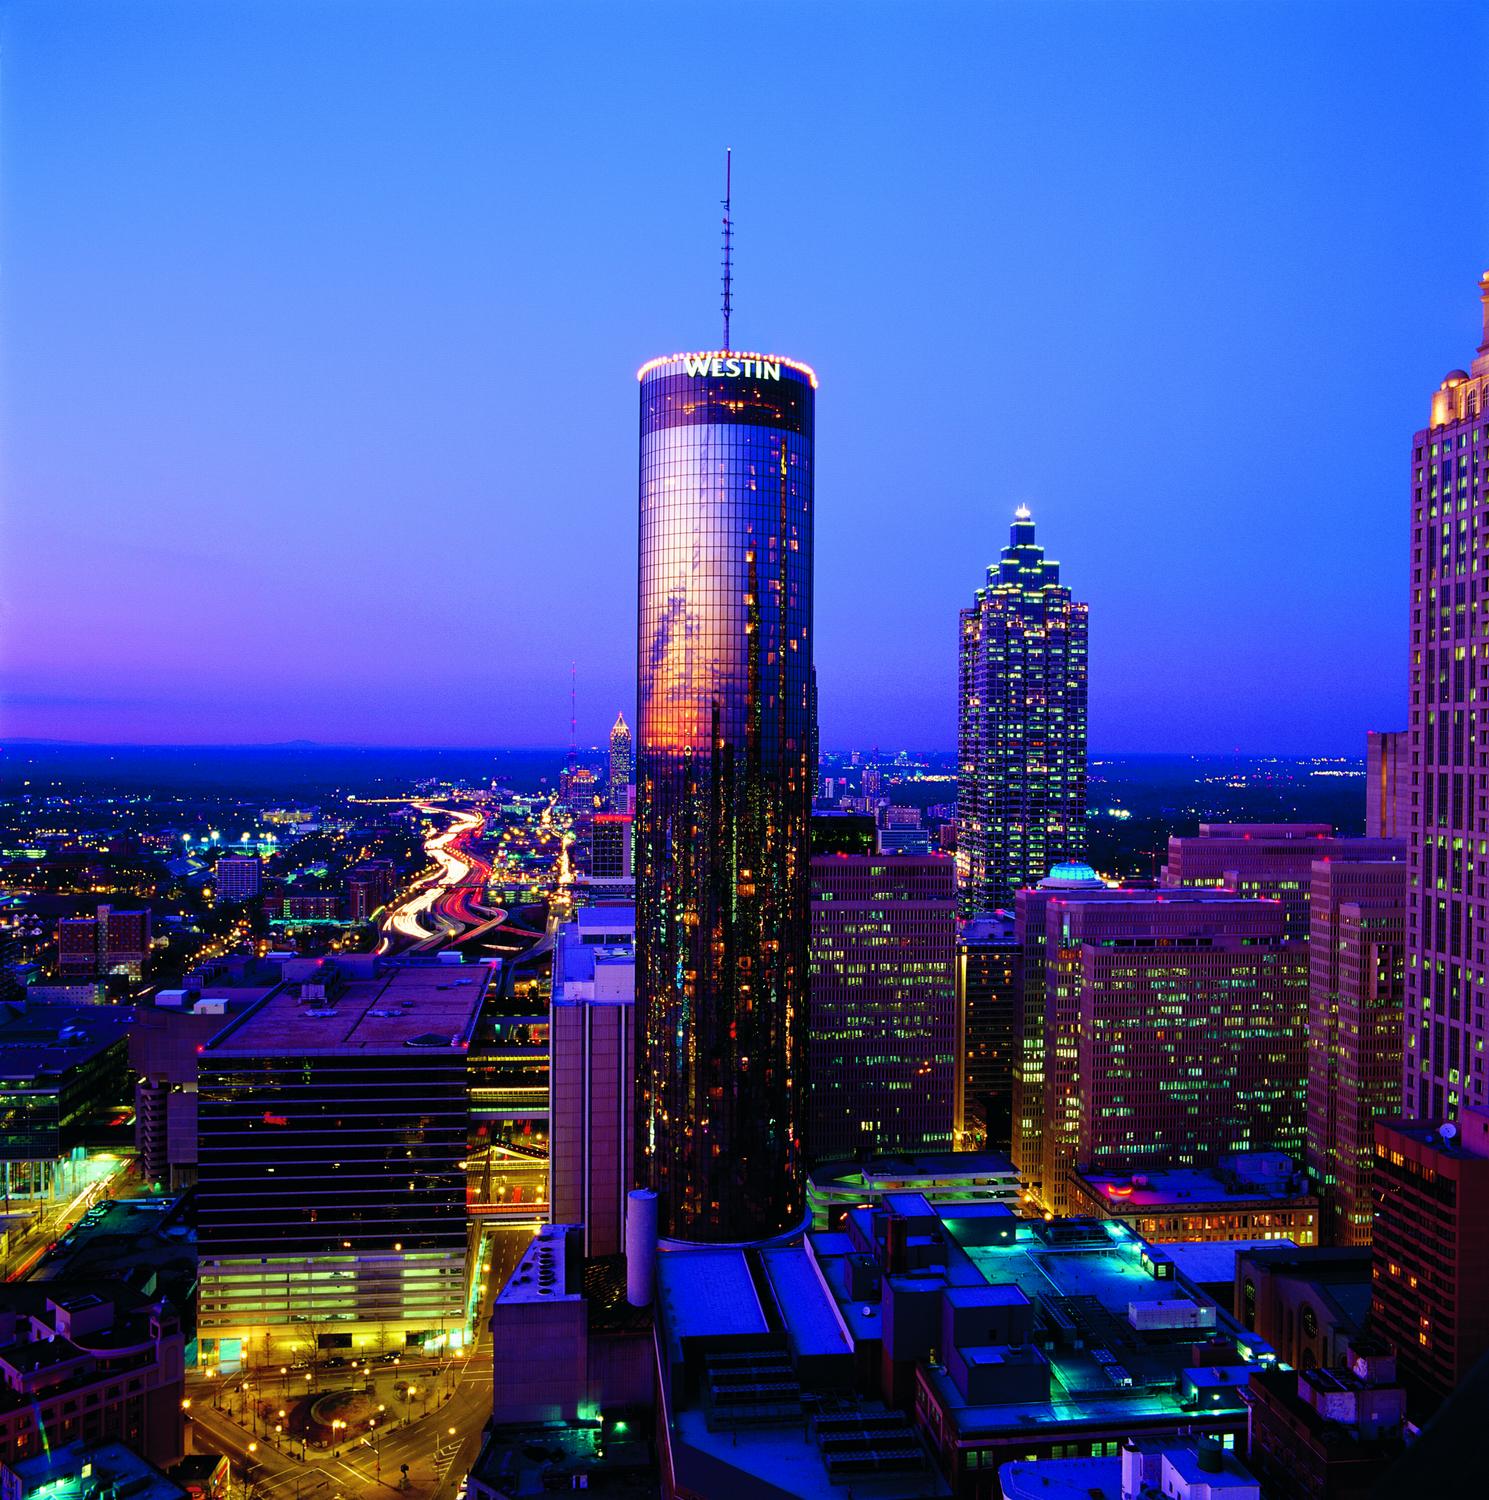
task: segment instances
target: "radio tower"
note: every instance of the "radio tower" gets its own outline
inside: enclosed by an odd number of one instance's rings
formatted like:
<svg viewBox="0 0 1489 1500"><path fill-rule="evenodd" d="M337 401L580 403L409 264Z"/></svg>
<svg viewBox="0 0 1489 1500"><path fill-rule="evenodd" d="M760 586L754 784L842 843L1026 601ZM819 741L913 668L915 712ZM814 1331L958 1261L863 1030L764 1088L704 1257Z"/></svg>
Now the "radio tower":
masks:
<svg viewBox="0 0 1489 1500"><path fill-rule="evenodd" d="M723 324L723 349L727 352L730 348L730 325L732 309L732 230L731 205L732 149L726 148L726 193L723 202L723 295L722 302Z"/></svg>
<svg viewBox="0 0 1489 1500"><path fill-rule="evenodd" d="M568 754L568 766L571 773L575 770L577 761L576 718L576 663L571 660L571 699L570 744Z"/></svg>

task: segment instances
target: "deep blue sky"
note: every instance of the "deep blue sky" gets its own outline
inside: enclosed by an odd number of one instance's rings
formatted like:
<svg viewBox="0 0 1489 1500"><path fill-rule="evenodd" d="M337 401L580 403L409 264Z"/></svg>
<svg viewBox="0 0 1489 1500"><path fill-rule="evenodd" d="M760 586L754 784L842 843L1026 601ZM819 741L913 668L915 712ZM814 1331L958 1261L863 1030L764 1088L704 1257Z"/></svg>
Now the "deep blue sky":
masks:
<svg viewBox="0 0 1489 1500"><path fill-rule="evenodd" d="M3 277L4 732L95 740L559 744L567 735L569 660L579 660L581 739L595 741L633 697L637 365L650 355L716 343L721 154L735 148L737 343L805 357L819 369L817 655L824 745L953 745L956 622L1022 500L1091 612L1091 738L1095 749L1359 751L1367 728L1404 722L1407 446L1438 380L1479 342L1476 277L1489 262L1489 8L1471 5L643 5L11 0L0 23L0 273Z"/></svg>

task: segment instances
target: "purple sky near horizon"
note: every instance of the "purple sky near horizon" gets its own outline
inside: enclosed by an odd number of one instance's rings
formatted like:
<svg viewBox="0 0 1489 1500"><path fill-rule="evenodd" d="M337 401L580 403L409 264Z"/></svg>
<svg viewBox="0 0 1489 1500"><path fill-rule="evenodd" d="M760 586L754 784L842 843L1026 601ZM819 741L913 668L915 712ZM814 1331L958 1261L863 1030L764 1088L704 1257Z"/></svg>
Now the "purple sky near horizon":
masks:
<svg viewBox="0 0 1489 1500"><path fill-rule="evenodd" d="M651 355L716 345L722 148L735 149L736 344L805 358L818 369L816 653L824 746L954 746L957 621L1023 501L1091 616L1090 736L1094 750L1361 752L1366 730L1405 722L1408 446L1445 371L1469 363L1480 334L1476 279L1489 262L1489 8L1322 4L570 6L257 0L13 0L0 17L0 483L0 736L112 741L555 745L567 738L569 661L578 661L580 740L596 743L634 699L636 367Z"/></svg>

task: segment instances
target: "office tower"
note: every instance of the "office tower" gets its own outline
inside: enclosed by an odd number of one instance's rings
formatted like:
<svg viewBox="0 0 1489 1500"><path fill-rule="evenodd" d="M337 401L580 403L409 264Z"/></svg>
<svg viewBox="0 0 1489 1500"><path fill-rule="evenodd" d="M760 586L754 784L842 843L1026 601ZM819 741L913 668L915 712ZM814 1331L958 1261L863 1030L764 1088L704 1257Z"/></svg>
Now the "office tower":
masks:
<svg viewBox="0 0 1489 1500"><path fill-rule="evenodd" d="M952 1150L957 1123L958 1037L955 979L955 869L944 856L881 857L826 854L811 859L811 1015L809 1033L810 1096L808 1153L814 1163L890 1152L908 1154Z"/></svg>
<svg viewBox="0 0 1489 1500"><path fill-rule="evenodd" d="M864 768L861 778L861 795L867 799L875 799L881 794L882 786L882 773L880 767L876 764L871 764Z"/></svg>
<svg viewBox="0 0 1489 1500"><path fill-rule="evenodd" d="M0 1283L0 1337L5 1353L0 1359L0 1482L7 1497L33 1497L37 1500L120 1500L127 1496L142 1500L185 1492L165 1483L116 1488L81 1483L24 1483L24 1470L79 1439L107 1443L114 1452L125 1444L154 1464L171 1464L182 1458L185 1436L185 1342L179 1314L158 1291L146 1295L114 1276L95 1275L68 1281Z"/></svg>
<svg viewBox="0 0 1489 1500"><path fill-rule="evenodd" d="M1373 1121L1399 1114L1405 960L1406 852L1404 841L1397 841L1394 860L1319 859L1312 865L1309 956L1309 1056L1307 1102L1307 1166L1322 1199L1325 1241L1339 1245L1369 1245L1372 1214L1370 1180L1374 1157Z"/></svg>
<svg viewBox="0 0 1489 1500"><path fill-rule="evenodd" d="M1483 937L1489 898L1474 862L1489 831L1482 791L1480 730L1483 660L1489 653L1489 620L1480 604L1489 556L1475 540L1489 519L1489 278L1482 279L1483 337L1469 372L1452 370L1432 398L1429 427L1414 435L1412 463L1412 601L1409 735L1414 804L1411 808L1404 1098L1404 1113L1425 1118L1453 1118L1462 1103L1485 1105L1485 987L1489 980Z"/></svg>
<svg viewBox="0 0 1489 1500"><path fill-rule="evenodd" d="M610 751L608 791L612 806L622 811L627 787L631 781L632 753L632 736L622 713L618 713L616 722L610 733L609 746Z"/></svg>
<svg viewBox="0 0 1489 1500"><path fill-rule="evenodd" d="M1249 1460L1268 1500L1342 1500L1346 1497L1423 1495L1433 1491L1394 1485L1391 1467L1404 1448L1405 1393L1396 1380L1396 1361L1379 1342L1367 1337L1345 1349L1345 1362L1336 1368L1269 1369L1251 1374L1248 1395L1251 1417ZM1208 1500L1219 1500L1212 1490Z"/></svg>
<svg viewBox="0 0 1489 1500"><path fill-rule="evenodd" d="M6 1199L12 1212L29 1213L37 1206L21 1199L62 1193L70 1175L105 1136L101 1129L111 1117L127 1118L132 1085L128 1037L129 1010L28 1000L24 1004L0 1008L0 1077L4 1086L3 1128L0 1132L0 1162Z"/></svg>
<svg viewBox="0 0 1489 1500"><path fill-rule="evenodd" d="M594 771L588 766L570 763L560 772L558 800L561 806L576 816L591 812L596 805L597 779Z"/></svg>
<svg viewBox="0 0 1489 1500"><path fill-rule="evenodd" d="M550 1013L551 1132L550 1137L550 1203L553 1223L581 1225L586 1256L618 1255L624 1248L624 1209L634 1163L635 995L634 910L623 905L600 908L605 931L578 921L560 926L554 949Z"/></svg>
<svg viewBox="0 0 1489 1500"><path fill-rule="evenodd" d="M242 856L225 854L220 856L215 867L216 899L219 904L230 904L248 900L259 895L262 867L258 856Z"/></svg>
<svg viewBox="0 0 1489 1500"><path fill-rule="evenodd" d="M962 1025L963 1119L966 1130L981 1135L987 1150L1010 1151L1014 1061L1016 1053L1015 1016L1020 958L1013 916L1007 912L976 917L964 923L957 937L956 960L958 1010Z"/></svg>
<svg viewBox="0 0 1489 1500"><path fill-rule="evenodd" d="M385 859L370 859L359 862L348 871L346 879L346 914L352 921L363 922L371 920L378 909L388 903L394 895L397 883L396 870L392 860Z"/></svg>
<svg viewBox="0 0 1489 1500"><path fill-rule="evenodd" d="M1060 1216L1069 1210L1069 1168L1091 1171L1208 1165L1233 1152L1280 1151L1301 1159L1304 1143L1304 1098L1307 1064L1307 948L1287 938L1281 904L1212 891L1050 889L1020 892L1020 932L1026 957L1024 1011L1043 997L1043 1107L1037 1128L1042 1152L1035 1193L1043 1208ZM1043 973L1029 971L1030 951L1042 962Z"/></svg>
<svg viewBox="0 0 1489 1500"><path fill-rule="evenodd" d="M596 898L630 897L634 892L633 853L633 819L629 814L617 813L596 813L591 820L589 832L589 871L583 882L586 890Z"/></svg>
<svg viewBox="0 0 1489 1500"><path fill-rule="evenodd" d="M1405 839L1409 836L1411 799L1409 734L1405 731L1370 731L1367 736L1366 785L1367 812L1365 833L1367 837Z"/></svg>
<svg viewBox="0 0 1489 1500"><path fill-rule="evenodd" d="M1059 892L1064 899L1095 898L1111 888L1087 865L1070 863L1056 866L1038 885L1018 893L1015 908L1015 937L1018 949L1018 983L1015 991L1013 1089L1010 1153L1031 1204L1041 1201L1044 1131L1046 932L1046 907L1052 893Z"/></svg>
<svg viewBox="0 0 1489 1500"><path fill-rule="evenodd" d="M284 965L284 983L204 1045L199 1062L198 1252L200 1260L199 1327L204 1353L219 1362L278 1363L317 1351L418 1343L428 1349L459 1347L465 1336L468 1102L467 1054L491 971L484 966L382 966L370 955L354 959L293 961Z"/></svg>
<svg viewBox="0 0 1489 1500"><path fill-rule="evenodd" d="M1309 900L1315 860L1392 860L1400 857L1400 845L1391 839L1342 838L1328 823L1279 823L1275 824L1201 824L1197 836L1170 836L1168 843L1168 862L1163 877L1166 887L1222 888L1237 895L1275 899L1283 903L1287 937L1306 941L1310 934Z"/></svg>
<svg viewBox="0 0 1489 1500"><path fill-rule="evenodd" d="M1489 1111L1463 1105L1456 1124L1399 1119L1375 1124L1375 1142L1372 1330L1388 1339L1394 1348L1418 1421L1460 1382L1489 1349L1489 1153Z"/></svg>
<svg viewBox="0 0 1489 1500"><path fill-rule="evenodd" d="M151 945L151 916L149 910L115 910L107 905L99 905L95 917L60 919L58 925L58 969L62 978L120 974L139 979Z"/></svg>
<svg viewBox="0 0 1489 1500"><path fill-rule="evenodd" d="M636 862L638 993L643 1015L638 1061L638 1178L658 1192L663 1236L726 1241L769 1235L800 1221L804 1211L802 1138L807 1008L809 816L815 778L812 671L813 444L816 379L809 367L776 357L727 351L663 357L642 367L640 375L640 515Z"/></svg>
<svg viewBox="0 0 1489 1500"><path fill-rule="evenodd" d="M1017 890L1034 884L1057 862L1080 859L1084 855L1087 777L1087 610L1059 580L1059 563L1047 560L1026 507L1016 511L1010 541L960 620L958 860L961 912L965 917L1011 905Z"/></svg>

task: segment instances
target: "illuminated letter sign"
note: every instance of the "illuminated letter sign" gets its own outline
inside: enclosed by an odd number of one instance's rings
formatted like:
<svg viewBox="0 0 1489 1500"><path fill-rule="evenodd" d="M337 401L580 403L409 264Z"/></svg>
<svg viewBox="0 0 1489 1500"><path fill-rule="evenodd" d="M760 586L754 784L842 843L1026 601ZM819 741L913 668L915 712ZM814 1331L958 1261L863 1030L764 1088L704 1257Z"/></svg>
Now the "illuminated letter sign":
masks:
<svg viewBox="0 0 1489 1500"><path fill-rule="evenodd" d="M746 357L700 356L683 356L686 372L690 377L735 378L742 377L775 380L781 380L781 362Z"/></svg>

